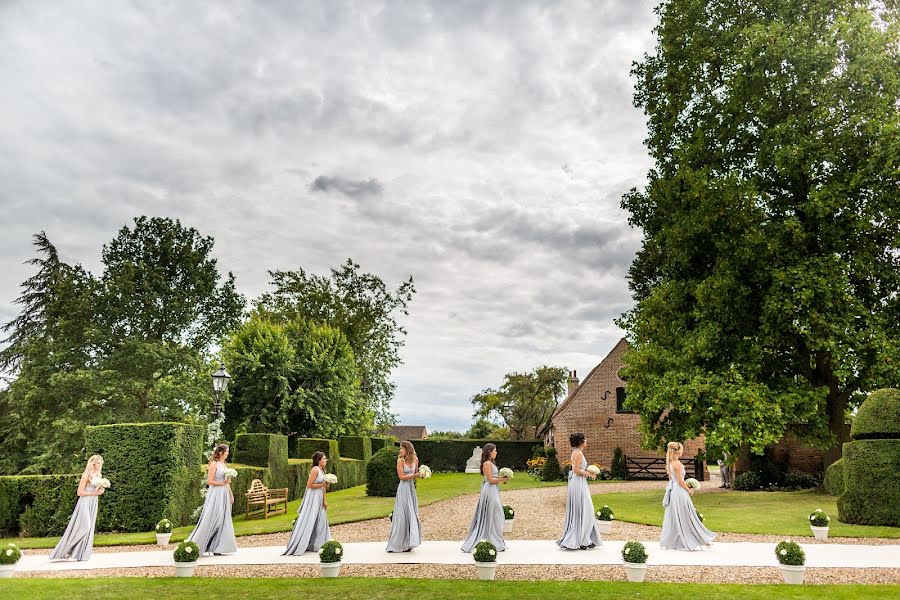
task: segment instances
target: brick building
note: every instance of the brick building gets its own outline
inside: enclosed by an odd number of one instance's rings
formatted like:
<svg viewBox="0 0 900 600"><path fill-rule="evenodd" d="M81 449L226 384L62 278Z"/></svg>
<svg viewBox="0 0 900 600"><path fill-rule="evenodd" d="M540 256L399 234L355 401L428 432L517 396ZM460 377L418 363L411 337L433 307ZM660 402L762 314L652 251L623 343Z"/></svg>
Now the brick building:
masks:
<svg viewBox="0 0 900 600"><path fill-rule="evenodd" d="M587 438L586 459L609 469L616 446L621 447L625 455L635 457L664 456L663 452L643 451L640 446L640 416L623 408L627 384L619 376L619 371L623 365L622 356L628 348L627 341L623 337L604 359L580 383L574 371L570 374L568 397L559 405L552 418L552 425L546 441L557 449L560 462L568 460L571 450L569 435L575 432L583 432ZM704 447L704 441L702 437L685 441L685 456L693 456Z"/></svg>

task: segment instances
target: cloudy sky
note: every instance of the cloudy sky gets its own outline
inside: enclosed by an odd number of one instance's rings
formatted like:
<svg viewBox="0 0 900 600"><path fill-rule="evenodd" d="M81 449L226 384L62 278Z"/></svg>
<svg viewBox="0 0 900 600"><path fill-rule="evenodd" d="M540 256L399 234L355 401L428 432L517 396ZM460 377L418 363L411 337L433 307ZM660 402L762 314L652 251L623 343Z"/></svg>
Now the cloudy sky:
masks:
<svg viewBox="0 0 900 600"><path fill-rule="evenodd" d="M0 1L0 202L3 224L0 247L0 321L13 317L19 283L30 274L31 234L44 229L66 259L98 272L100 246L140 214L178 218L215 239L220 267L235 273L240 290L251 299L268 287L267 269L304 269L321 274L351 257L393 285L413 274L418 292L412 305L394 409L403 423L465 430L471 421L470 395L500 383L504 373L551 363L588 373L622 335L612 320L631 305L624 275L640 240L618 205L625 190L643 185L650 161L642 144L646 129L643 115L631 105L630 63L652 48L653 3L642 0L549 1L319 2L46 1Z"/></svg>

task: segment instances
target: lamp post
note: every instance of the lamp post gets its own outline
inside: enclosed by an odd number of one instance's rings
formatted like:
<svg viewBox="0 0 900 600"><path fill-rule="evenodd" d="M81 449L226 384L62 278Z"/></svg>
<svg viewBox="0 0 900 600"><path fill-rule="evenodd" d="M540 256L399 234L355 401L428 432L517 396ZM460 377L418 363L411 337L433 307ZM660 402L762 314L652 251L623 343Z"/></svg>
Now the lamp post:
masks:
<svg viewBox="0 0 900 600"><path fill-rule="evenodd" d="M216 420L222 412L222 402L221 397L223 392L227 389L228 383L231 377L227 371L226 371L224 363L220 363L220 368L212 374L214 395L215 397L213 413L213 420Z"/></svg>

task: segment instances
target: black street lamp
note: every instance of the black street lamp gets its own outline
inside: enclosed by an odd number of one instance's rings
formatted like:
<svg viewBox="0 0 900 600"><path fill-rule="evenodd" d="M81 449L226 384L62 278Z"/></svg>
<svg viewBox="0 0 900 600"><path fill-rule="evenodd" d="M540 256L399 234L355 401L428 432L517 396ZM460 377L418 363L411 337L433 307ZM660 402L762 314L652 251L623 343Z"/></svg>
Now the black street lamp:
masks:
<svg viewBox="0 0 900 600"><path fill-rule="evenodd" d="M222 411L222 400L221 402L222 393L227 389L228 383L231 377L226 370L224 363L220 363L220 368L212 374L213 385L215 400L213 414L213 420L217 419Z"/></svg>

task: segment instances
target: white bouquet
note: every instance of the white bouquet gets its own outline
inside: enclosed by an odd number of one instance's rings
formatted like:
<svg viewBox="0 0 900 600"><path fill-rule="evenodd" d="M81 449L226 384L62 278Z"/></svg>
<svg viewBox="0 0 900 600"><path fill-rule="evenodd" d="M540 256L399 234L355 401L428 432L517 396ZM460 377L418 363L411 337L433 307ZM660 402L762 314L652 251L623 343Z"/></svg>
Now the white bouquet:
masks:
<svg viewBox="0 0 900 600"><path fill-rule="evenodd" d="M224 476L226 480L234 479L236 478L238 474L236 470L237 469L230 468L226 468L224 471Z"/></svg>
<svg viewBox="0 0 900 600"><path fill-rule="evenodd" d="M498 477L511 479L515 476L513 470L507 467L499 469L498 473Z"/></svg>
<svg viewBox="0 0 900 600"><path fill-rule="evenodd" d="M432 470L426 465L422 465L419 469L419 473L421 477L426 479L431 477L432 475Z"/></svg>
<svg viewBox="0 0 900 600"><path fill-rule="evenodd" d="M600 471L601 471L600 467L595 464L590 464L586 469L588 472L594 475L599 475Z"/></svg>
<svg viewBox="0 0 900 600"><path fill-rule="evenodd" d="M336 484L338 480L335 474L328 473L324 475L324 481L329 484Z"/></svg>
<svg viewBox="0 0 900 600"><path fill-rule="evenodd" d="M689 478L685 480L686 485L691 488L695 490L699 490L701 488L701 484L697 479L693 478Z"/></svg>
<svg viewBox="0 0 900 600"><path fill-rule="evenodd" d="M98 489L108 489L111 485L109 480L105 478L96 478L91 481L91 485Z"/></svg>

